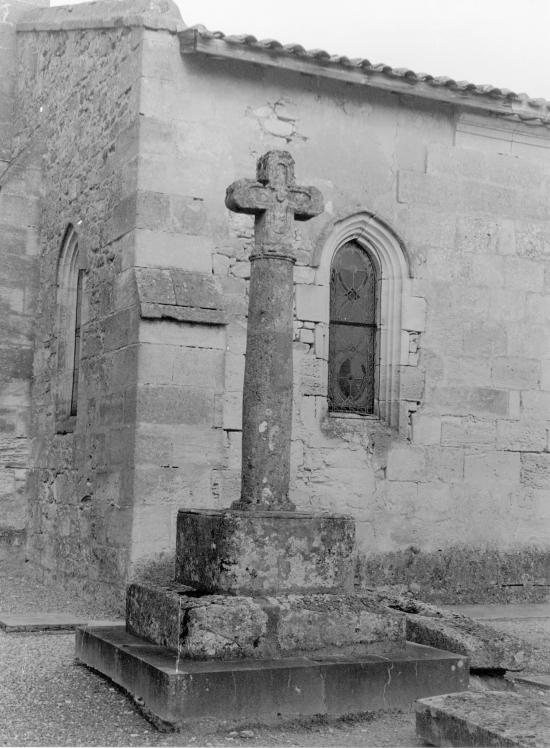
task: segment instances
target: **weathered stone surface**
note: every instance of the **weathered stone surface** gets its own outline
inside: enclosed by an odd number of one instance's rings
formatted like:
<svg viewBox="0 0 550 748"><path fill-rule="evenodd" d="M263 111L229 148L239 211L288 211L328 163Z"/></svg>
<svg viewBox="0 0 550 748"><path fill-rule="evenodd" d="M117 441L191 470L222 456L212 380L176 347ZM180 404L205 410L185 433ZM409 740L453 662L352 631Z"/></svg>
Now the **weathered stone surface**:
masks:
<svg viewBox="0 0 550 748"><path fill-rule="evenodd" d="M289 657L272 660L243 659L238 661L201 662L179 657L175 653L131 635L121 628L84 628L77 630L76 657L82 663L108 677L134 697L140 697L145 712L153 722L178 728L197 718L208 717L217 719L279 721L281 717L325 714L336 715L385 709L409 709L416 698L465 689L468 683L468 672L461 657L409 643L399 652L382 656L310 658L305 656Z"/></svg>
<svg viewBox="0 0 550 748"><path fill-rule="evenodd" d="M207 595L196 597L188 596L189 589L175 585L160 588L133 584L127 590L127 631L175 651L186 657L204 659L273 658L292 656L299 653L348 656L394 652L405 647L405 617L400 613L388 610L367 597L344 595L314 594L258 597Z"/></svg>
<svg viewBox="0 0 550 748"><path fill-rule="evenodd" d="M178 514L176 549L176 582L189 585L204 593L215 593L261 595L286 593L351 591L353 585L354 565L353 554L355 527L353 519L347 516L323 514L315 515L293 512L244 512L233 510L180 510Z"/></svg>
<svg viewBox="0 0 550 748"><path fill-rule="evenodd" d="M406 632L407 640L461 654L469 658L471 670L521 670L526 666L531 646L522 640L475 621L463 615L442 609L430 604L419 601L409 595L395 595L378 593L376 598L392 609L406 613Z"/></svg>
<svg viewBox="0 0 550 748"><path fill-rule="evenodd" d="M257 180L242 179L227 187L226 205L232 212L255 215L255 252L251 257L246 359L244 379L243 412L242 487L240 500L234 506L241 509L261 507L289 511L294 508L288 497L290 474L290 449L292 418L293 372L292 361L293 277L292 232L294 220L306 221L321 213L324 208L322 195L316 187L297 185L294 176L294 160L287 151L269 151L257 161Z"/></svg>
<svg viewBox="0 0 550 748"><path fill-rule="evenodd" d="M453 693L419 700L416 705L416 733L419 738L434 746L497 746L501 748L544 748L550 745L550 707L541 701L508 691L469 692Z"/></svg>

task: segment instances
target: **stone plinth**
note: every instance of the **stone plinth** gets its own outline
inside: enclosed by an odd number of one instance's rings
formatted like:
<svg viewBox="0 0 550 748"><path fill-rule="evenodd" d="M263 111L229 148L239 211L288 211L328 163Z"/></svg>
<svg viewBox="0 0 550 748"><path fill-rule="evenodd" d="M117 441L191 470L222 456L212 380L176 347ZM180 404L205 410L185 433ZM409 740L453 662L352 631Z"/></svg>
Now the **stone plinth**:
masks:
<svg viewBox="0 0 550 748"><path fill-rule="evenodd" d="M164 588L133 584L128 588L126 626L128 632L180 653L182 657L197 659L279 658L304 654L313 655L357 656L393 653L405 647L405 615L393 613L365 598L348 595L315 594L256 597L212 595L193 597L179 591L176 584Z"/></svg>
<svg viewBox="0 0 550 748"><path fill-rule="evenodd" d="M281 716L290 717L320 714L336 715L385 709L408 709L417 697L464 690L468 684L468 666L463 657L409 643L401 652L391 655L369 655L361 657L290 657L278 659L200 660L180 657L174 652L131 635L122 626L115 628L82 628L77 631L76 650L77 660L112 680L136 699L149 719L163 729L178 729L195 719L255 720L280 722Z"/></svg>
<svg viewBox="0 0 550 748"><path fill-rule="evenodd" d="M416 735L429 744L436 746L498 746L502 748L548 748L550 744L550 707L540 700L508 691L489 691L481 692L472 691L450 694L423 699L416 703Z"/></svg>
<svg viewBox="0 0 550 748"><path fill-rule="evenodd" d="M295 512L217 510L180 510L178 514L176 550L176 582L195 588L200 593L220 593L232 595L266 595L312 593L339 593L352 591L354 572L353 550L355 537L355 526L353 518L342 515L313 515Z"/></svg>

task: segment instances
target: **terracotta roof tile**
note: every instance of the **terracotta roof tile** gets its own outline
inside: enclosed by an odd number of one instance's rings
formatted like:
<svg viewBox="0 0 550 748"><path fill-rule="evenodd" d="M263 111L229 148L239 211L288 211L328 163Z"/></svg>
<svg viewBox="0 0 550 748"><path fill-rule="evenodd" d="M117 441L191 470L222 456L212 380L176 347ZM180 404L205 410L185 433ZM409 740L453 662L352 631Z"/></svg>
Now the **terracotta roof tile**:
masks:
<svg viewBox="0 0 550 748"><path fill-rule="evenodd" d="M523 93L516 93L508 89L486 84L479 85L466 81L458 81L446 76L434 76L424 73L418 73L407 68L396 68L383 63L374 64L366 58L350 58L339 55L330 55L327 51L320 49L306 50L300 43L285 44L273 39L258 40L254 35L226 35L220 31L211 31L202 25L196 25L185 31L195 30L204 40L213 39L222 40L231 45L241 45L261 50L275 51L287 57L291 56L338 68L357 70L364 73L378 73L391 79L401 79L411 84L425 84L435 88L445 89L475 96L486 97L504 102L519 104L524 110L527 106L534 112L518 111L516 106L510 114L525 122L532 122L538 119L545 124L550 124L550 102L540 98L534 99Z"/></svg>

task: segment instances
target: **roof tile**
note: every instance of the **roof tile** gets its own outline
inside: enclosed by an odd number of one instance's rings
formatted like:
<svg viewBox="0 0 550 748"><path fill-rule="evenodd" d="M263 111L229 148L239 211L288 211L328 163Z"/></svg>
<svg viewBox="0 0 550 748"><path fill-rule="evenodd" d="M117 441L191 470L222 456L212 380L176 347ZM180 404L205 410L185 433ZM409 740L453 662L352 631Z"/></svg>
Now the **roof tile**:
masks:
<svg viewBox="0 0 550 748"><path fill-rule="evenodd" d="M501 88L488 84L479 85L466 81L457 81L447 76L435 76L425 73L417 73L407 68L394 68L384 63L373 64L366 58L350 58L339 55L331 55L323 49L306 50L302 45L294 43L284 45L275 39L266 39L259 41L254 35L226 35L220 31L212 32L202 25L190 27L205 39L220 39L229 44L249 46L264 50L273 50L285 55L316 61L323 65L359 70L365 73L376 73L392 78L404 79L412 84L423 83L434 87L444 88L458 92L511 102L515 102L520 106L528 106L537 112L532 114L513 110L512 115L523 121L532 121L538 119L544 124L550 125L550 102L540 98L534 99L523 93L516 93L506 88Z"/></svg>

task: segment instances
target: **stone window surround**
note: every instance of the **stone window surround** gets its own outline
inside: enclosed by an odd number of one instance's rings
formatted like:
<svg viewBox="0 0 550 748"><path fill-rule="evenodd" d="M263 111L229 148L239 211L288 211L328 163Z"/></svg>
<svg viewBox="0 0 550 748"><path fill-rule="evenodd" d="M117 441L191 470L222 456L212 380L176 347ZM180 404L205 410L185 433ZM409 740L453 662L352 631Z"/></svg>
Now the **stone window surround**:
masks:
<svg viewBox="0 0 550 748"><path fill-rule="evenodd" d="M354 241L366 251L374 262L377 276L377 340L375 386L375 416L353 414L353 418L376 419L398 430L400 426L400 368L404 365L416 365L416 358L411 356L410 338L417 340L419 334L424 331L425 315L425 299L412 296L413 265L403 242L388 224L373 213L362 210L334 220L323 233L313 253L311 264L316 270L314 283L323 295L324 302L320 304L324 317L316 322L328 332L329 321L330 272L335 253L347 242ZM322 359L328 370L328 334L317 338L327 350L315 350L316 356ZM351 417L346 414L332 413L331 417Z"/></svg>
<svg viewBox="0 0 550 748"><path fill-rule="evenodd" d="M69 223L63 237L56 272L56 293L57 369L55 397L56 433L72 433L76 425L76 415L71 415L75 344L75 331L78 275L80 270L86 270L82 247L79 248L79 236L73 225Z"/></svg>

